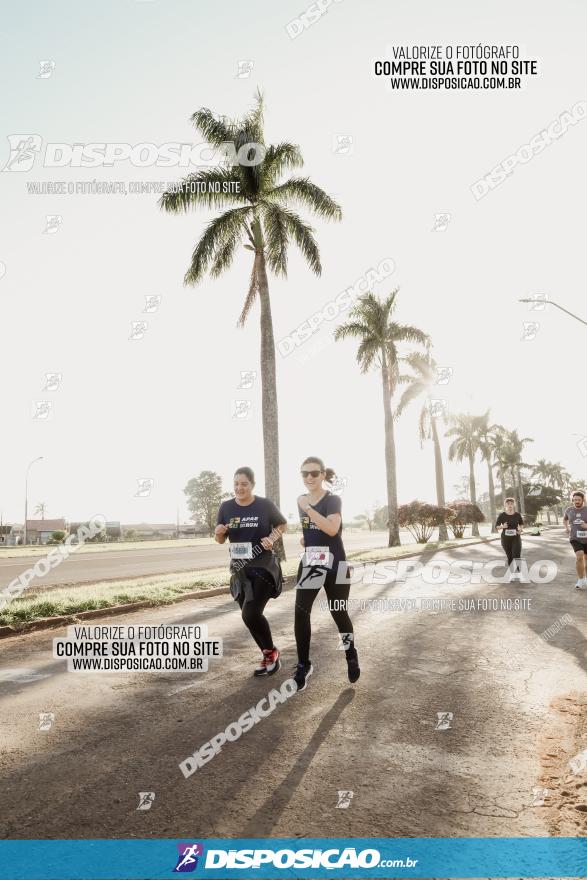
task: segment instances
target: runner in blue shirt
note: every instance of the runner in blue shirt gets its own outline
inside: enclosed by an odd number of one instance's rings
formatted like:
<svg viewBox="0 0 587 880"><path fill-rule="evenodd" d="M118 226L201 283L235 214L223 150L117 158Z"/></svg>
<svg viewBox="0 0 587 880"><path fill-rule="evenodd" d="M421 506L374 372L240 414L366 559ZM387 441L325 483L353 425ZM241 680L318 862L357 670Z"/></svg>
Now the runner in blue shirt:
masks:
<svg viewBox="0 0 587 880"><path fill-rule="evenodd" d="M236 471L234 477L234 498L222 502L218 512L214 540L223 545L228 537L230 548L231 593L241 608L242 618L262 652L261 662L253 673L257 676L276 673L281 666L279 650L274 645L269 624L263 612L268 600L280 595L282 584L281 569L272 549L275 542L287 528L286 519L273 502L268 499L253 494L255 480L253 471L246 466Z"/></svg>

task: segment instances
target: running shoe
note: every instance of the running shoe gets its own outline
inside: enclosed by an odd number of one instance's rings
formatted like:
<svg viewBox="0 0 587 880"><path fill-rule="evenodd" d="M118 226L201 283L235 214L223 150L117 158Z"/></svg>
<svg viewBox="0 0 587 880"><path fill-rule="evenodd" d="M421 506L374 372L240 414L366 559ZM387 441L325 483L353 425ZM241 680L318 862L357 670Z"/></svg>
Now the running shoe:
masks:
<svg viewBox="0 0 587 880"><path fill-rule="evenodd" d="M265 652L263 650L261 660L259 664L254 671L254 676L261 676L267 674L267 661L265 656Z"/></svg>
<svg viewBox="0 0 587 880"><path fill-rule="evenodd" d="M263 652L266 659L266 666L267 674L271 675L277 672L281 668L280 653L278 649L274 648L272 650Z"/></svg>
<svg viewBox="0 0 587 880"><path fill-rule="evenodd" d="M264 649L262 653L262 658L258 667L254 671L254 675L257 677L265 675L271 675L278 671L281 666L280 655L278 649L275 648L271 649Z"/></svg>
<svg viewBox="0 0 587 880"><path fill-rule="evenodd" d="M579 590L583 590L587 584L587 579L583 578L579 578L581 579L578 579L575 585L575 589Z"/></svg>
<svg viewBox="0 0 587 880"><path fill-rule="evenodd" d="M361 671L359 666L358 653L354 647L348 649L346 652L346 657L348 669L348 678L351 683L355 683L360 676Z"/></svg>
<svg viewBox="0 0 587 880"><path fill-rule="evenodd" d="M296 666L296 670L293 677L297 686L298 692L305 690L307 683L307 679L313 672L313 667L311 663L298 663Z"/></svg>

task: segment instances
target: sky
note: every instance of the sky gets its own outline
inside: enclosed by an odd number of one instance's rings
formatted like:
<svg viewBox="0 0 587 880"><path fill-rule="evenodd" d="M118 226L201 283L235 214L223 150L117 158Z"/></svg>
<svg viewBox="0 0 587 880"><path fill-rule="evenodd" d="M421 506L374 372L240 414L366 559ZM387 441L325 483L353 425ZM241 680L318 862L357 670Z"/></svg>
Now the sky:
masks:
<svg viewBox="0 0 587 880"><path fill-rule="evenodd" d="M587 320L584 268L585 157L587 122L580 120L478 201L471 186L587 95L584 62L585 8L577 2L420 3L340 0L293 39L287 26L305 10L303 2L256 0L230 7L207 0L112 0L97 4L57 1L6 7L1 26L0 67L4 83L0 168L10 159L10 136L38 135L45 144L201 142L188 117L201 106L231 117L247 112L259 87L265 96L265 141L299 143L304 159L303 172L341 204L343 220L329 224L302 212L316 230L324 272L317 279L292 247L287 280L269 278L276 341L280 341L383 260L393 261L394 271L372 289L382 297L398 286L396 319L431 334L436 362L453 373L438 393L449 413L490 411L491 419L532 438L526 460L559 460L574 476L587 478L587 423L580 404L585 326L550 305L538 312L517 300L541 293ZM112 181L177 181L195 168L140 167L124 160L108 168L44 167L41 150L30 169L1 172L0 289L4 427L0 463L0 512L5 522L22 522L26 466L40 455L29 474L29 510L44 501L47 516L78 520L102 512L109 520L165 522L188 519L183 486L202 470L217 471L229 491L235 467L250 465L258 474L257 492L263 494L258 305L242 329L235 326L247 291L252 255L243 248L226 276L186 288L182 282L194 246L212 215L204 210L176 217L160 212L155 194L100 193L42 194L29 191L33 183ZM303 489L298 472L305 456L318 455L344 479L345 520L385 500L384 436L379 375L359 373L354 341L333 342L332 331L349 313L342 313L286 357L277 352L282 510L288 516ZM521 90L393 90L372 68L398 45L478 45L519 45L521 58L538 60L538 75L525 78ZM418 403L396 425L399 501L434 500L434 452L418 440ZM448 441L443 439L447 499L467 467L447 462ZM480 492L487 488L486 467L477 464ZM239 388L242 373L257 373L250 388ZM146 297L161 297L155 311L145 313Z"/></svg>

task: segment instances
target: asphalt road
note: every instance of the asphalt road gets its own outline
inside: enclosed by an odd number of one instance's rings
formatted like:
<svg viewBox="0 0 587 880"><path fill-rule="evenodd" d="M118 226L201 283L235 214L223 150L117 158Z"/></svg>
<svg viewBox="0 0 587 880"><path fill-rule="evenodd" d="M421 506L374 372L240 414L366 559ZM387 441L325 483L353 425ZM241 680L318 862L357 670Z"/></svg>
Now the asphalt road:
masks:
<svg viewBox="0 0 587 880"><path fill-rule="evenodd" d="M35 590L58 586L98 582L104 580L113 580L212 568L229 564L227 547L215 544L208 545L162 548L113 549L94 553L83 553L73 554L45 576L34 580ZM387 532L344 532L344 540L346 551L384 547L387 543ZM5 586L27 569L40 560L39 556L0 558L0 587ZM286 553L292 556L299 552L299 535L293 534L285 537Z"/></svg>
<svg viewBox="0 0 587 880"><path fill-rule="evenodd" d="M224 656L206 673L75 674L65 672L65 661L51 659L52 638L64 630L25 635L0 643L0 788L2 795L0 834L3 838L178 838L292 836L585 836L587 827L587 772L570 773L568 762L587 745L587 592L574 591L574 559L562 530L523 540L527 560L551 559L560 567L556 580L547 584L470 584L426 583L421 574L401 584L355 585L350 596L367 604L352 612L363 673L355 686L348 685L344 655L328 611L314 603L312 657L316 669L305 692L290 698L186 780L177 765L288 678L296 659L293 635L293 589L268 604L268 616L283 658L283 669L269 680L251 677L258 654L231 599L220 596L93 622L151 624L166 622L207 623L210 635L224 638ZM502 555L497 543L439 552L433 560L486 562ZM453 600L474 610L423 610L426 598ZM419 605L410 611L373 602L404 599ZM138 811L139 792L155 792L151 809ZM50 730L39 731L39 713L55 714ZM438 729L438 713L453 713L448 729ZM340 791L352 792L347 808L338 807ZM546 638L540 635L558 620L559 631Z"/></svg>

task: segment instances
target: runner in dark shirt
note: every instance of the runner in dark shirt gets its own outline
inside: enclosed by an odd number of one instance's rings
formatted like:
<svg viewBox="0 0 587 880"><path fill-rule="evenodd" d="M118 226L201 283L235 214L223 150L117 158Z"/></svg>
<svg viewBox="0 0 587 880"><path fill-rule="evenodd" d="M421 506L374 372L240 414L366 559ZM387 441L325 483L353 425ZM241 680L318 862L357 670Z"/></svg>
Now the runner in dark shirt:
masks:
<svg viewBox="0 0 587 880"><path fill-rule="evenodd" d="M522 546L521 541L521 533L524 522L522 517L515 509L515 500L512 498L506 498L504 503L505 507L505 511L499 514L496 521L496 529L501 532L501 542L507 558L510 580L521 580L520 563Z"/></svg>
<svg viewBox="0 0 587 880"><path fill-rule="evenodd" d="M268 600L277 596L281 590L281 570L272 549L275 542L286 529L286 519L271 500L252 494L255 484L253 471L249 468L240 468L234 475L234 498L222 502L218 511L215 540L222 545L228 536L230 547L231 592L241 608L242 618L262 652L262 660L253 673L257 676L275 673L281 666L279 650L274 645L269 624L263 612Z"/></svg>
<svg viewBox="0 0 587 880"><path fill-rule="evenodd" d="M342 532L341 499L323 488L323 483L330 484L335 475L333 470L325 467L321 459L310 457L303 462L301 474L308 493L298 497L298 506L303 534L302 543L304 550L298 571L295 610L295 632L298 655L298 662L294 677L299 691L305 690L307 679L314 670L309 656L311 635L311 609L320 588L324 586L329 605L329 609L339 631L347 662L348 679L353 683L357 681L360 675L358 656L354 643L353 625L348 613L349 586L345 551L341 536Z"/></svg>
<svg viewBox="0 0 587 880"><path fill-rule="evenodd" d="M584 503L585 495L580 489L571 494L572 505L566 509L563 522L575 554L578 579L575 585L576 589L581 590L587 588L587 508Z"/></svg>

